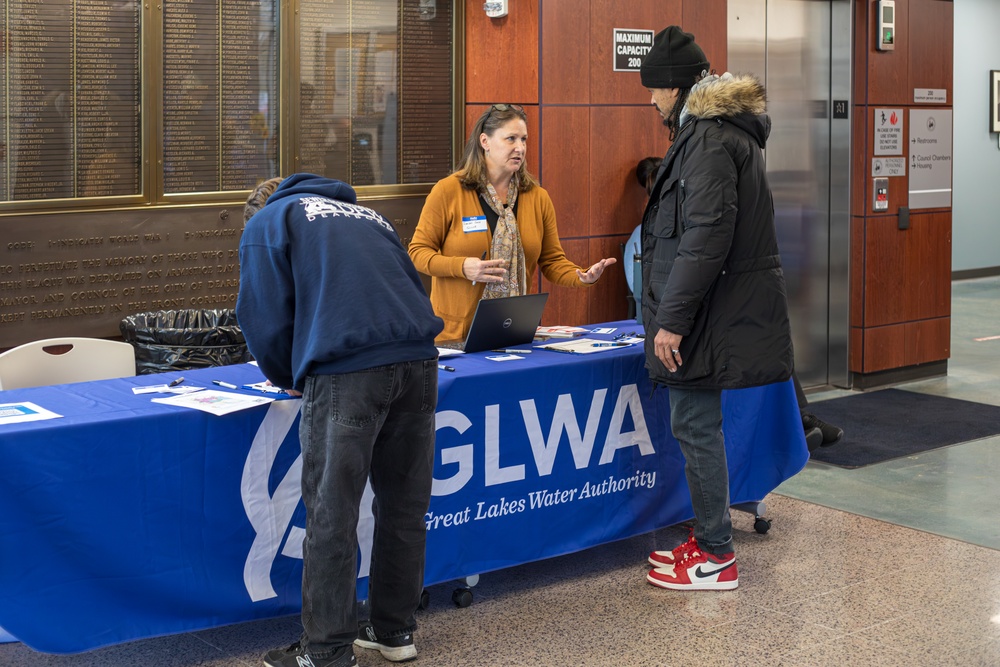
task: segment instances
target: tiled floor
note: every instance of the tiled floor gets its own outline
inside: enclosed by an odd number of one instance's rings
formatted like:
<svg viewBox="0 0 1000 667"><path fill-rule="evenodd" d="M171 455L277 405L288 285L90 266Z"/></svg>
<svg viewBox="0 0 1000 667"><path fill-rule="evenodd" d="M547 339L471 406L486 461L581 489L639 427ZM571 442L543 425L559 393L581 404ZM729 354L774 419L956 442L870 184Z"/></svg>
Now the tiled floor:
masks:
<svg viewBox="0 0 1000 667"><path fill-rule="evenodd" d="M752 531L753 516L734 512L741 585L735 592L683 593L660 590L645 584L645 553L677 542L683 531L672 528L560 558L484 575L476 587L474 605L459 610L450 603L451 585L433 586L431 607L419 614L418 664L437 667L520 666L673 666L705 664L740 666L843 667L878 665L916 667L1000 665L1000 488L1000 438L990 438L850 471L813 463L766 499L773 528L764 536ZM299 629L297 618L291 617L127 644L76 656L39 655L18 644L0 645L0 666L126 667L260 666L263 651L295 640ZM975 342L975 338L1000 335L1000 278L955 283L953 301L953 354L948 377L908 384L904 388L1000 405L1000 340ZM390 665L376 653L359 651L359 666ZM834 391L810 397L819 400L843 393Z"/></svg>

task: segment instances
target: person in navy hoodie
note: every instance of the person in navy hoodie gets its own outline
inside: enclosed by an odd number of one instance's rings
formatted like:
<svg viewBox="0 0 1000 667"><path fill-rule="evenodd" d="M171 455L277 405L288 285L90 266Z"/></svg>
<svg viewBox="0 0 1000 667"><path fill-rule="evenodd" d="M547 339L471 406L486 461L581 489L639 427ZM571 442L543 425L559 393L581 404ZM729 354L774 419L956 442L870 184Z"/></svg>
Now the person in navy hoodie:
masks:
<svg viewBox="0 0 1000 667"><path fill-rule="evenodd" d="M438 374L435 338L443 327L393 226L379 213L357 204L356 193L347 183L303 173L262 182L246 201L240 251L241 278L236 313L250 350L268 381L294 395L301 395L302 496L307 515L303 548L302 637L288 648L269 651L263 662L272 667L348 667L356 665L354 645L377 650L388 660L401 661L417 657L412 635L423 585L426 531L423 519L429 505L432 483ZM370 573L370 620L359 627L356 602L358 508L369 477L374 493L375 530Z"/></svg>

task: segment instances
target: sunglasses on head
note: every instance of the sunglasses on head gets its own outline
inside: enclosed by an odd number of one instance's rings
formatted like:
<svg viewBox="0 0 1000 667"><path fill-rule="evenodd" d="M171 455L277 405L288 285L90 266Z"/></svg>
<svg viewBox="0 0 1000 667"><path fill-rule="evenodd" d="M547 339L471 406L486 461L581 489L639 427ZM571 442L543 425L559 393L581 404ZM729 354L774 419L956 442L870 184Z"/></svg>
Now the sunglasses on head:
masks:
<svg viewBox="0 0 1000 667"><path fill-rule="evenodd" d="M484 126L494 111L504 112L513 111L519 114L524 114L523 106L512 104L495 104L491 105L491 108L484 121Z"/></svg>

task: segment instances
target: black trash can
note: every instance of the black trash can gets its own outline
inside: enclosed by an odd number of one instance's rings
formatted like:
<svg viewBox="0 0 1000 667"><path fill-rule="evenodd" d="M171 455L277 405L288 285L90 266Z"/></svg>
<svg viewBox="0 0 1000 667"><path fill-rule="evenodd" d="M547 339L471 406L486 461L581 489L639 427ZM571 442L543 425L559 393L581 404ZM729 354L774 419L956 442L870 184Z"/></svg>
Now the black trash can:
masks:
<svg viewBox="0 0 1000 667"><path fill-rule="evenodd" d="M251 360L244 336L236 320L235 311L231 310L173 310L139 313L125 317L120 324L120 330L125 341L133 345L136 355L136 370L138 375L227 365L247 362Z"/></svg>

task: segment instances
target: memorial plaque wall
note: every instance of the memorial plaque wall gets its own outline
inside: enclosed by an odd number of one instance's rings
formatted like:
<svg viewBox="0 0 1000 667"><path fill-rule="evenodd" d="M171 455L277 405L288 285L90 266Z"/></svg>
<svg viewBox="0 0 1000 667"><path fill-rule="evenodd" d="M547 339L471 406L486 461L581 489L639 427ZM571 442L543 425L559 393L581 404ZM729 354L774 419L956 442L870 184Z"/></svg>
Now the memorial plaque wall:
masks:
<svg viewBox="0 0 1000 667"><path fill-rule="evenodd" d="M400 183L434 182L448 174L452 168L452 158L443 148L452 142L452 106L452 43L451 31L453 2L437 2L433 13L421 3L403 3L403 20L406 27L402 34L401 45L400 99L399 103L402 169Z"/></svg>
<svg viewBox="0 0 1000 667"><path fill-rule="evenodd" d="M7 85L0 88L0 111L5 122L0 130L3 148L0 158L0 201L14 201L136 194L140 193L141 151L139 52L140 5L109 0L8 0L0 5L0 23L10 43L0 54L0 67Z"/></svg>
<svg viewBox="0 0 1000 667"><path fill-rule="evenodd" d="M14 241L8 234L0 247L0 350L35 339L66 335L104 337L119 336L118 324L126 314L171 309L234 308L239 284L238 245L242 227L242 209L212 208L176 208L160 210L156 216L130 211L90 213L86 212L67 213L18 227Z"/></svg>
<svg viewBox="0 0 1000 667"><path fill-rule="evenodd" d="M260 34L274 35L277 6L275 0L244 1L172 0L164 3L163 106L164 142L164 190L167 194L245 190L276 173L277 144L274 133L277 126L273 101L277 100L277 54L274 50L275 39L264 40L265 50L261 50Z"/></svg>

